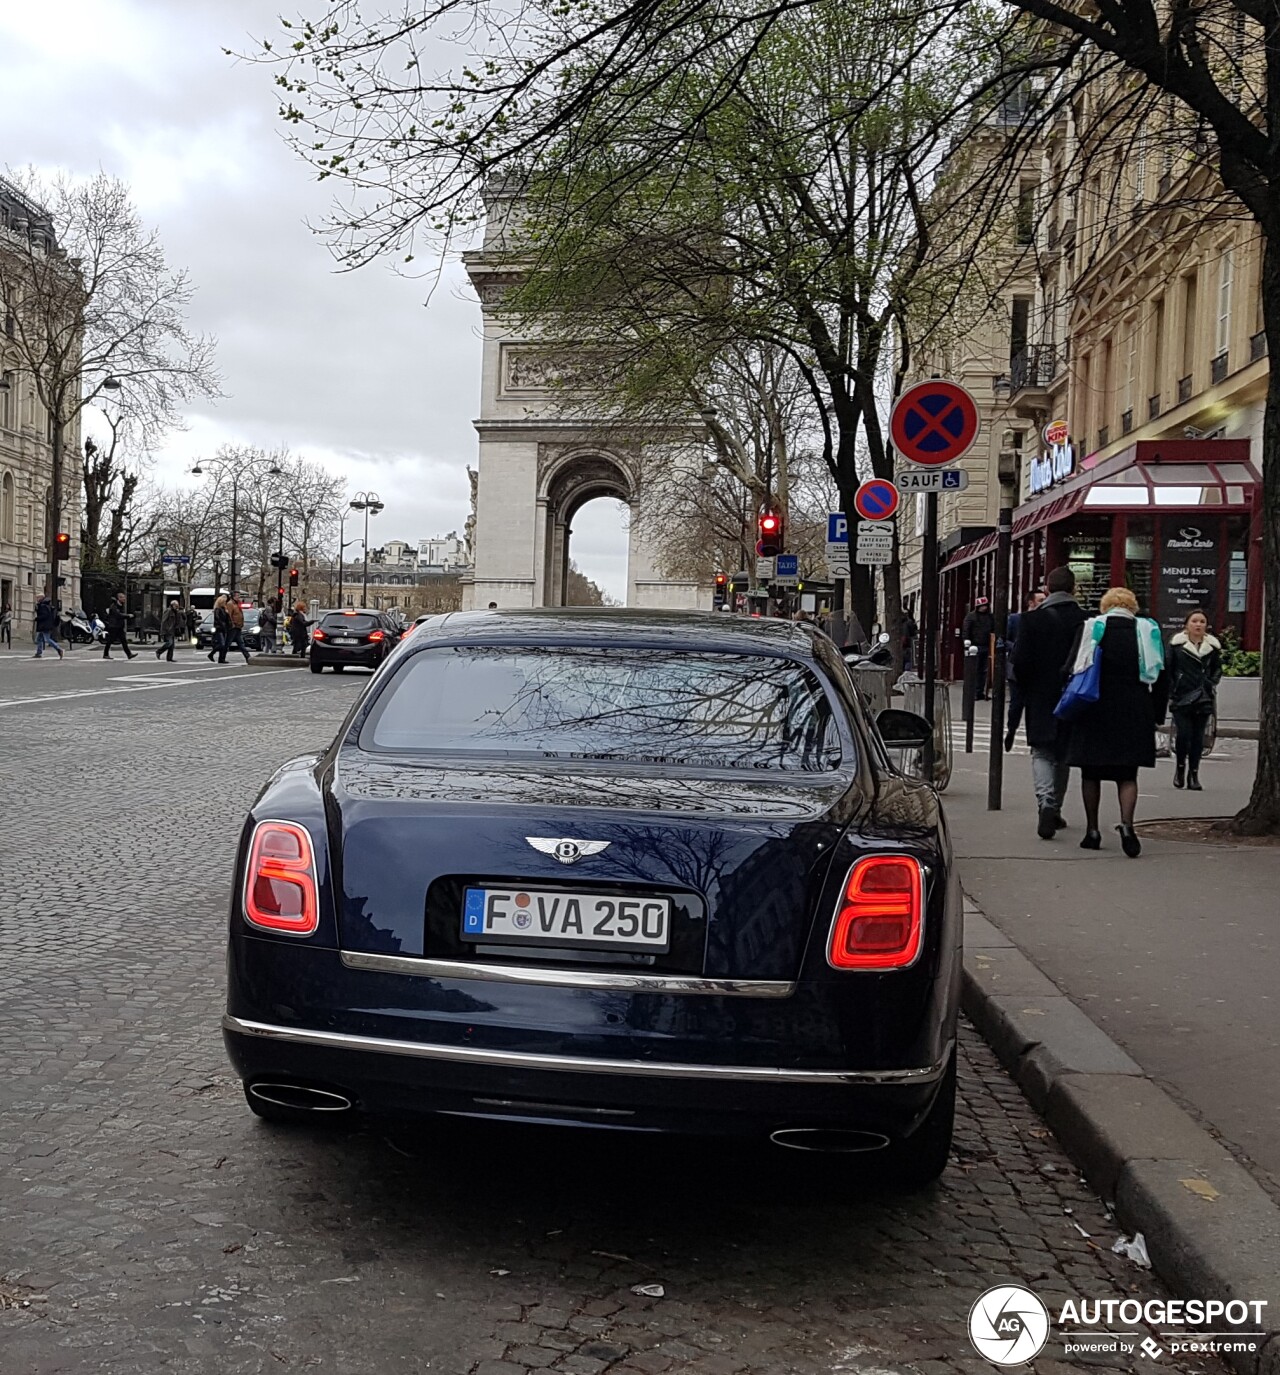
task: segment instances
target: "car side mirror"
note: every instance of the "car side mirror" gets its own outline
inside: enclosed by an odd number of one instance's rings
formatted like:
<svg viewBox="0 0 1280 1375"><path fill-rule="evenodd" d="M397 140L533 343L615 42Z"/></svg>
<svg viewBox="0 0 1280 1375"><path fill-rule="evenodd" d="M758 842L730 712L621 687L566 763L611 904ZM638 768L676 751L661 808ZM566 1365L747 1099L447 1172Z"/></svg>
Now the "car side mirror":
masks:
<svg viewBox="0 0 1280 1375"><path fill-rule="evenodd" d="M894 748L923 748L933 734L933 729L928 719L919 714L897 708L887 708L877 713L876 724L885 745Z"/></svg>

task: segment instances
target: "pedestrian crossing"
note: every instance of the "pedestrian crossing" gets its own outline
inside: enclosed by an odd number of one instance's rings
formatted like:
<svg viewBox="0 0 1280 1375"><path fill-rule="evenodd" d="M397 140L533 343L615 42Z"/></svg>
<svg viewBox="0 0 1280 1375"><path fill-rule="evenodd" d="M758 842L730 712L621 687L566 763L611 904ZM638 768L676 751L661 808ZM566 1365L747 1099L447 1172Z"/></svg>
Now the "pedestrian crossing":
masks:
<svg viewBox="0 0 1280 1375"><path fill-rule="evenodd" d="M975 720L973 734L973 755L989 756L991 741L991 731L989 722ZM963 720L952 719L952 757L958 759L963 757L966 738L966 728ZM1016 736L1013 749L1006 753L1014 755L1029 756L1031 752L1026 743L1024 731L1020 728Z"/></svg>

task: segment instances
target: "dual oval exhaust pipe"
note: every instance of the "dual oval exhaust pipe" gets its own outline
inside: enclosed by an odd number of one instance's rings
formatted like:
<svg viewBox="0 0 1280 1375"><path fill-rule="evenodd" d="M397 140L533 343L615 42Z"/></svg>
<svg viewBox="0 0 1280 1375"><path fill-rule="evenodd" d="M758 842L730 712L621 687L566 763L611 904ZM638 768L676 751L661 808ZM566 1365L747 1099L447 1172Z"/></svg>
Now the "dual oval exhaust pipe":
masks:
<svg viewBox="0 0 1280 1375"><path fill-rule="evenodd" d="M881 1133L833 1128L784 1128L772 1132L769 1139L776 1145L792 1149L822 1153L863 1153L877 1151L889 1146L889 1138Z"/></svg>
<svg viewBox="0 0 1280 1375"><path fill-rule="evenodd" d="M317 1113L342 1113L352 1109L353 1101L342 1093L286 1082L258 1081L249 1085L248 1092L254 1098L277 1107Z"/></svg>

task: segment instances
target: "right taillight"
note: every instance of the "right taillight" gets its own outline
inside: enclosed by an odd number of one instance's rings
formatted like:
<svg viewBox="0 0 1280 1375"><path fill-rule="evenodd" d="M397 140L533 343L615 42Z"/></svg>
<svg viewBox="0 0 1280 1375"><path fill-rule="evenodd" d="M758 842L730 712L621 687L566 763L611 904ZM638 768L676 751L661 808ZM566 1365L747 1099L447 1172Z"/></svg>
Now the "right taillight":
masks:
<svg viewBox="0 0 1280 1375"><path fill-rule="evenodd" d="M245 881L244 910L247 921L252 925L272 931L305 936L315 933L320 921L314 854L309 833L302 827L291 822L265 821L257 826L252 839Z"/></svg>
<svg viewBox="0 0 1280 1375"><path fill-rule="evenodd" d="M836 969L880 970L900 968L913 964L919 953L922 938L923 878L920 863L906 856L868 856L853 864L846 881L828 947L828 963Z"/></svg>

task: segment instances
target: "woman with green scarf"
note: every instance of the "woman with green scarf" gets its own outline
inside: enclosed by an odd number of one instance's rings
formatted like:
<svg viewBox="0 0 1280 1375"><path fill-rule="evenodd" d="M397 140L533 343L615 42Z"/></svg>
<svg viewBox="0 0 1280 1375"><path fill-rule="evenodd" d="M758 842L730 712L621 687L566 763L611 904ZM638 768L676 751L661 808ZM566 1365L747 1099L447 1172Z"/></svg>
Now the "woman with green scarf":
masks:
<svg viewBox="0 0 1280 1375"><path fill-rule="evenodd" d="M1112 588L1101 597L1100 614L1082 625L1065 668L1069 675L1088 668L1096 654L1100 659L1099 700L1072 720L1066 758L1069 765L1081 768L1083 801L1087 829L1080 848L1095 850L1101 848L1099 817L1102 782L1115 782L1121 819L1118 829L1124 854L1135 859L1142 851L1134 826L1138 790L1137 775L1139 767L1155 767L1155 725L1165 717L1167 701L1164 646L1157 623L1139 615L1136 597L1128 588Z"/></svg>

